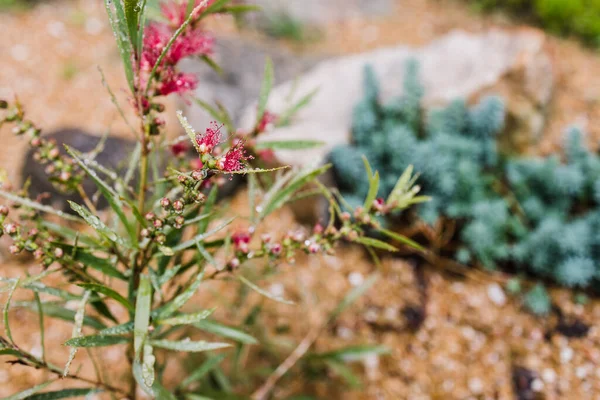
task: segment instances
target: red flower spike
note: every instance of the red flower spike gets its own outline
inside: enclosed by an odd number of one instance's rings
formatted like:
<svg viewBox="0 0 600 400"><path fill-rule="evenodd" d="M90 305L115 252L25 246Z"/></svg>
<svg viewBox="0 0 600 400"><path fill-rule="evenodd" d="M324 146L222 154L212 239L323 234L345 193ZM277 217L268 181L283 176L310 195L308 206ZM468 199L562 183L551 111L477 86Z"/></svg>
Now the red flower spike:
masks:
<svg viewBox="0 0 600 400"><path fill-rule="evenodd" d="M220 130L223 127L217 124L214 120L206 130L204 135L196 135L196 143L201 154L211 153L215 147L221 142L222 136Z"/></svg>
<svg viewBox="0 0 600 400"><path fill-rule="evenodd" d="M186 93L197 88L198 82L196 76L192 74L182 73L176 73L170 69L166 74L163 75L159 89L159 93L166 96L172 93L176 93L181 95Z"/></svg>
<svg viewBox="0 0 600 400"><path fill-rule="evenodd" d="M178 37L170 48L166 58L168 63L175 65L182 59L187 57L194 56L209 55L212 51L214 42L214 38L205 33L200 30L193 30Z"/></svg>
<svg viewBox="0 0 600 400"><path fill-rule="evenodd" d="M244 161L254 158L251 156L247 156L245 152L244 145L243 141L239 140L234 146L230 148L224 156L220 158L217 164L219 169L225 172L230 172L239 171L244 168Z"/></svg>
<svg viewBox="0 0 600 400"><path fill-rule="evenodd" d="M184 23L188 16L188 1L181 1L171 0L163 2L160 6L161 10L164 17L171 23L174 28L178 28ZM199 17L215 0L209 0L205 6L200 9L194 17L195 18ZM193 9L194 8L200 5L202 0L195 0L193 5Z"/></svg>

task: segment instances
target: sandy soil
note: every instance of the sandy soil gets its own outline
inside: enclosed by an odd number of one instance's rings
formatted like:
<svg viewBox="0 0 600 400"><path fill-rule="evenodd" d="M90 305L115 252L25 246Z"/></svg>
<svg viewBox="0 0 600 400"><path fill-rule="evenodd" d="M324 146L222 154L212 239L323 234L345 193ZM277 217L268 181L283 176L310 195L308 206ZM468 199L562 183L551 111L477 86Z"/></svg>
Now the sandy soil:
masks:
<svg viewBox="0 0 600 400"><path fill-rule="evenodd" d="M365 373L364 389L344 392L338 378L330 377L305 389L327 399L513 399L512 375L518 365L535 372L533 399L600 399L600 329L593 325L600 316L600 302L594 300L583 306L574 304L571 292L559 288L551 294L566 314L593 326L586 337L572 340L560 334L544 337L557 324L555 319L538 319L525 312L518 300L510 299L500 306L489 299L496 277L477 273L475 278L462 279L426 265L417 269L403 260L385 259L383 277L378 285L317 340L316 350L325 351L352 344L386 344L393 353L355 366L356 372ZM124 81L117 53L99 1L58 1L23 14L0 14L0 53L0 98L18 94L32 118L47 130L68 125L81 127L100 134L107 129L118 135L128 134L101 82L97 68L100 64L120 102L125 106ZM288 326L290 331L277 337L297 343L310 330L312 321L333 308L349 289L376 269L358 248L341 248L336 257L300 259L295 266L283 266L278 277L261 284L273 290L282 290L272 283L282 282L285 295L297 301L297 308L265 302L264 329L274 334L276 327ZM501 16L481 17L454 0L399 0L397 12L388 18L367 21L355 20L326 27L324 39L309 50L326 53L350 53L398 43L421 45L457 27L478 32L493 24L512 28ZM585 123L594 139L600 138L600 108L597 102L600 91L600 58L577 43L549 37L547 46L556 67L557 85L542 149L553 148L566 124L574 122ZM0 367L0 398L49 378L45 373L3 363ZM9 316L19 344L37 354L41 351L35 314L19 309ZM15 181L25 145L5 128L0 130L0 168L6 168ZM71 336L69 324L46 319L47 358L61 366L68 354L67 348L58 345ZM119 385L128 377L117 366L123 364L123 347L104 349L98 357L109 380ZM2 277L21 276L26 269L33 273L37 268L6 262L0 266ZM290 210L286 210L268 223L271 230L281 230L295 223ZM425 306L425 323L412 330L409 309L418 310ZM277 392L278 399L299 391L302 383L292 379ZM173 383L183 367L174 358L167 373ZM244 214L245 198L243 193L234 199L232 210ZM216 29L231 32L229 20L217 21ZM72 368L76 371L88 356L82 350ZM216 293L224 283L213 283L205 293ZM87 365L80 373L93 378L95 372ZM30 299L26 294L16 293L14 300ZM255 353L250 353L247 363L258 362ZM203 304L206 298L200 295L194 304ZM245 308L260 300L252 296ZM225 320L237 315L217 314ZM126 316L115 306L118 318ZM280 349L283 355L294 347ZM299 321L298 315L312 316ZM177 125L170 124L172 135Z"/></svg>

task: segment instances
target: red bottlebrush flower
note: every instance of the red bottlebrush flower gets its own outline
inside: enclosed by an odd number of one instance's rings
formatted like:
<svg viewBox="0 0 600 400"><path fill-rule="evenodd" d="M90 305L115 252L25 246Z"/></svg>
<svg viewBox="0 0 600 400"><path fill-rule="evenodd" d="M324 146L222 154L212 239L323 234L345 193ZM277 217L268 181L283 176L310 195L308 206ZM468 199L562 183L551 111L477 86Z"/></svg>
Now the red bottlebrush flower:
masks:
<svg viewBox="0 0 600 400"><path fill-rule="evenodd" d="M143 41L142 62L142 67L147 70L150 71L157 62L159 57L170 38L172 34L168 26L163 24L153 23L146 28Z"/></svg>
<svg viewBox="0 0 600 400"><path fill-rule="evenodd" d="M217 164L219 169L226 172L231 172L243 170L244 166L243 162L254 157L250 156L247 156L245 152L244 146L244 142L242 140L238 140L236 144L228 150L226 154L220 158Z"/></svg>
<svg viewBox="0 0 600 400"><path fill-rule="evenodd" d="M175 28L179 28L185 21L189 17L188 10L188 1L181 1L172 0L161 3L160 9L163 15ZM213 0L208 0L205 6L200 9L194 17L196 18L200 16L206 9L209 6L215 1ZM202 0L195 0L193 5L193 9L194 8L201 4Z"/></svg>
<svg viewBox="0 0 600 400"><path fill-rule="evenodd" d="M159 88L159 93L166 96L172 93L176 93L181 95L192 90L196 89L198 82L196 76L192 74L182 73L178 73L171 70L162 76Z"/></svg>
<svg viewBox="0 0 600 400"><path fill-rule="evenodd" d="M171 146L171 153L176 157L181 157L187 152L189 147L188 146L186 142L182 141L176 143Z"/></svg>
<svg viewBox="0 0 600 400"><path fill-rule="evenodd" d="M169 63L173 64L177 64L181 59L192 56L205 55L211 54L214 42L214 38L200 30L194 30L183 34L177 38L169 50L167 57Z"/></svg>
<svg viewBox="0 0 600 400"><path fill-rule="evenodd" d="M222 137L220 130L223 127L216 124L218 123L214 121L210 123L210 125L205 131L204 135L196 135L196 143L199 150L202 154L209 153L220 143L221 143Z"/></svg>
<svg viewBox="0 0 600 400"><path fill-rule="evenodd" d="M274 125L278 118L279 117L275 114L268 111L265 111L260 121L257 126L257 130L259 133L264 132L268 130Z"/></svg>

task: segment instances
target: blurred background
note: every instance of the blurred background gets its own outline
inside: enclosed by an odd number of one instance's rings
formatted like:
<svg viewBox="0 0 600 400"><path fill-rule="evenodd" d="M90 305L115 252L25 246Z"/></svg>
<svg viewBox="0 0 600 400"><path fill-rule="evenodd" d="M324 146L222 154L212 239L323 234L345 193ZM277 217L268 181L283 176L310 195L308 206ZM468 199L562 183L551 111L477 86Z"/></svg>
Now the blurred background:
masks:
<svg viewBox="0 0 600 400"><path fill-rule="evenodd" d="M258 96L265 56L273 58L277 84L273 109L296 80L301 92L320 88L322 94L300 114L295 128L273 134L325 140L325 149L298 155L276 154L283 163L297 164L318 159L350 135L354 106L363 98L363 65L372 64L378 78L382 98L386 101L401 93L408 59L417 58L424 90L423 107L427 109L447 105L457 97L472 105L492 94L502 97L506 115L498 140L506 153L539 157L564 153L564 136L568 126L584 132L583 144L595 152L600 134L600 2L592 0L246 0L264 9L237 20L230 17L210 18L205 27L217 38L214 57L224 70L220 75L193 60L185 67L201 76L197 97L209 102L222 101L242 127L247 109ZM289 391L306 386L319 399L600 399L600 303L597 299L598 265L586 270L578 264L559 273L530 270L523 272L508 264L489 270L466 257L456 257L460 266L412 257L384 258L385 279L359 301L357 308L317 341L317 347L326 349L332 344L384 344L391 354L367 356L351 367L358 377L329 372L332 379L293 379ZM102 82L105 77L120 104L126 105L125 80L113 35L101 0L0 0L0 99L17 97L25 106L29 117L47 132L71 126L98 135L108 132L115 136L131 138ZM302 290L313 295L302 304L308 314L317 298L323 305L334 304L348 289L360 285L374 268L370 258L357 248L346 247L335 256L309 262L303 259L269 290L276 292ZM18 184L27 144L12 134L7 127L0 128L0 169L6 169L10 180ZM0 398L44 379L42 374L1 363L0 368ZM292 339L303 337L303 322L296 311L270 305L273 317L265 322L267 330L282 331ZM35 348L40 338L27 332L38 330L32 314L22 310L12 314L24 342ZM320 216L285 208L271 229L281 231ZM181 98L169 98L171 109L183 108L198 130L210 119L203 111ZM0 276L18 276L31 265L0 255ZM47 340L59 343L70 337L70 326L57 321L47 333ZM557 233L579 243L598 232L569 230ZM182 134L172 112L165 127L170 138ZM243 192L232 200L232 208L244 209ZM101 358L113 363L122 356L108 351ZM53 355L64 358L67 349L57 345ZM386 143L394 151L402 151L403 142ZM179 364L166 374L177 375ZM108 374L119 376L118 366ZM580 179L569 174L568 182Z"/></svg>

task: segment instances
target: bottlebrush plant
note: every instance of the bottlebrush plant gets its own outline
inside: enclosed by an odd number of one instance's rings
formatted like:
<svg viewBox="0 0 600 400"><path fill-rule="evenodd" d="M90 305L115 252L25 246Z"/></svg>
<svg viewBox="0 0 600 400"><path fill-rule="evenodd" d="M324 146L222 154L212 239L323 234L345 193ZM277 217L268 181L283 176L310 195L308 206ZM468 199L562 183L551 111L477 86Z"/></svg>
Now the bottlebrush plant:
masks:
<svg viewBox="0 0 600 400"><path fill-rule="evenodd" d="M297 254L330 254L342 239L393 252L394 246L366 236L365 231L379 228L375 217L402 210L412 204L416 192L409 172L403 174L388 201L376 200L378 177L366 163L371 188L365 196L364 206L355 210L356 219L340 209L332 193L314 180L330 166L307 167L299 170L261 169L263 147L255 147L252 140L276 119L265 107L273 79L271 64L267 63L256 127L247 137L228 126L229 140L218 123L196 132L180 112L178 116L188 141L164 142L161 115L166 111L159 98L174 93L189 97L198 83L195 77L179 72L176 65L184 57L201 57L210 62L212 39L200 26L203 19L215 13L238 13L252 8L228 4L228 0L168 2L161 5L165 22L146 22L146 1L106 0L106 7L123 60L131 101L139 120L129 126L139 139L124 175L96 162L95 156L101 148L86 154L68 146L63 153L55 143L46 139L18 102L0 100L0 125L12 125L14 134L24 136L35 150L35 160L43 165L56 190L78 192L81 202L69 201L73 215L43 204L40 198L29 198L27 187L16 191L0 173L0 195L5 201L0 207L0 237L11 238L10 253L30 252L44 269L38 275L0 278L0 291L6 298L3 308L4 333L0 334L0 356L10 358L6 362L45 371L53 379L8 397L12 399L59 399L104 393L114 398L136 399L140 390L156 399L250 398L265 399L294 364L321 371L330 368L348 379L353 376L343 361L385 351L380 347L352 347L319 354L308 352L320 332L377 280L377 273L351 291L318 329L314 329L284 361L268 333L252 322L259 318L261 306L257 303L249 316L236 327L216 321L211 316L221 297L185 313L181 308L192 304L191 298L210 281L222 281L246 304L249 290L275 301L291 303L254 283L276 273L279 262L292 262ZM302 190L310 182L331 201L332 218L327 224L315 226L310 233L295 230L281 237L267 233L259 235L261 222L290 201L315 193L314 189ZM90 349L121 345L128 362L127 373L116 382L108 382L92 356L86 360L96 368L97 377L89 377L71 365L82 361L80 349ZM231 211L216 201L220 185L233 174L248 175L250 217L243 228L231 229ZM41 355L25 349L11 331L10 314L15 308L36 311L40 320ZM47 318L60 318L73 324L72 338L63 344L69 348L69 357L62 361L47 358L43 323ZM194 359L190 375L178 377L180 381L163 384L163 374L171 351L202 354ZM165 176L159 176L156 154L169 147L173 155ZM84 189L83 180L91 180L109 207L104 213L97 209L98 198ZM267 356L257 368L241 364L248 351ZM11 301L15 292L31 293L33 301ZM60 378L77 386L59 390L52 386ZM191 163L181 157L190 146L197 154ZM209 335L220 337L221 341L189 340L189 335L202 338ZM225 301L229 316L238 308ZM58 276L64 279L54 286L48 279ZM138 176L139 185L132 188L133 176ZM289 122L290 112L280 118ZM293 149L294 141L283 145ZM265 368L271 373L263 380Z"/></svg>
<svg viewBox="0 0 600 400"><path fill-rule="evenodd" d="M498 152L496 138L503 128L505 114L502 100L495 97L484 98L471 109L461 100L455 100L443 109L432 110L424 119L421 104L423 89L419 82L417 63L409 62L405 76L404 95L386 104L380 104L377 78L369 66L365 73L365 98L354 108L353 143L333 150L330 156L341 192L353 205L368 191L368 180L357 178L357 159L363 153L381 174L382 186L379 194L385 196L393 186L393 176L411 165L420 173L419 181L425 194L433 199L417 207L417 215L432 227L418 233L431 239L430 246L441 253L451 252L459 262L466 264L476 263L491 268L506 266L552 280L569 287L588 287L596 283L600 275L600 236L596 234L600 226L600 156L585 147L582 132L575 128L568 129L564 146L564 154L547 157L506 157Z"/></svg>

